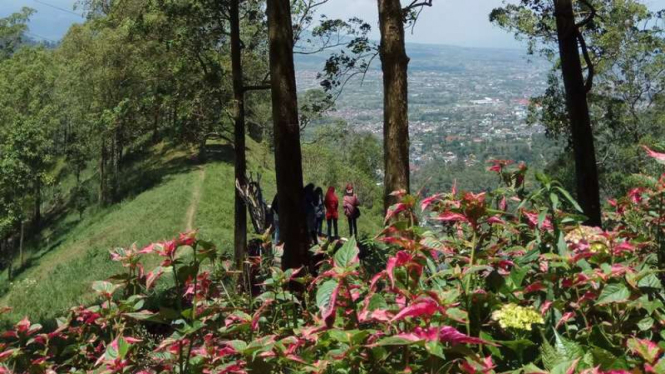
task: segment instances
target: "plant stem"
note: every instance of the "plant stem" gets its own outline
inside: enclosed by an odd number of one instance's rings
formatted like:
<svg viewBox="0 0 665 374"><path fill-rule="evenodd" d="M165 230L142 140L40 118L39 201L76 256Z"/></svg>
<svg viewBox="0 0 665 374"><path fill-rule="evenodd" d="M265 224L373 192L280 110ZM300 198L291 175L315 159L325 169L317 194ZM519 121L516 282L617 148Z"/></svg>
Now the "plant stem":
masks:
<svg viewBox="0 0 665 374"><path fill-rule="evenodd" d="M471 301L470 291L473 273L469 273L467 278L465 287L465 291L467 314L467 322L466 320L467 335L471 336L471 324L470 320L471 308ZM471 253L470 257L469 270L471 270L474 265L475 261L475 257L477 237L477 232L475 226L473 230L473 235Z"/></svg>

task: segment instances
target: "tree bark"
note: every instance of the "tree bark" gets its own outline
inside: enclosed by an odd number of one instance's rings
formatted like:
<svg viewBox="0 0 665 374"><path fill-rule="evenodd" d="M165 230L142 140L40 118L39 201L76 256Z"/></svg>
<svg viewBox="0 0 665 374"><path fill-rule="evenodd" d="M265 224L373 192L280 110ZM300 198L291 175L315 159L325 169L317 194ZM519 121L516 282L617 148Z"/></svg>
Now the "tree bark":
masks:
<svg viewBox="0 0 665 374"><path fill-rule="evenodd" d="M302 157L300 141L300 131L298 113L297 93L293 55L293 35L290 0L267 0L267 7L271 82L272 88L272 105L274 128L275 158L279 211L280 233L284 242L284 252L281 265L285 269L302 267L308 264L308 238L306 226L303 187Z"/></svg>
<svg viewBox="0 0 665 374"><path fill-rule="evenodd" d="M100 175L99 193L98 198L99 202L102 206L106 205L106 160L107 156L106 143L104 139L102 139L100 161L99 167Z"/></svg>
<svg viewBox="0 0 665 374"><path fill-rule="evenodd" d="M22 269L25 265L24 256L24 232L25 222L22 218L20 228L19 254L20 264L20 265Z"/></svg>
<svg viewBox="0 0 665 374"><path fill-rule="evenodd" d="M33 223L35 230L39 230L41 223L41 205L42 201L41 196L41 180L38 176L35 180L34 191L34 196L35 200L34 205L33 219Z"/></svg>
<svg viewBox="0 0 665 374"><path fill-rule="evenodd" d="M235 178L243 187L246 183L246 174L245 115L244 90L242 60L242 52L240 32L239 0L231 0L230 7L231 47L232 73L234 100L234 125ZM240 193L234 183L235 199L235 204L234 247L235 260L237 269L243 269L243 265L247 246L247 207Z"/></svg>
<svg viewBox="0 0 665 374"><path fill-rule="evenodd" d="M587 224L594 226L601 226L601 216L598 175L592 130L587 99L587 92L584 79L578 43L578 31L573 10L572 0L554 0L561 64L566 96L566 103L570 122L573 145L575 163L577 198L588 219Z"/></svg>
<svg viewBox="0 0 665 374"><path fill-rule="evenodd" d="M382 65L384 89L384 167L385 171L384 184L384 205L385 211L396 202L396 197L390 196L392 192L401 190L410 191L409 146L408 97L407 71L409 59L406 53L404 25L402 7L399 0L378 0L381 39L379 51Z"/></svg>

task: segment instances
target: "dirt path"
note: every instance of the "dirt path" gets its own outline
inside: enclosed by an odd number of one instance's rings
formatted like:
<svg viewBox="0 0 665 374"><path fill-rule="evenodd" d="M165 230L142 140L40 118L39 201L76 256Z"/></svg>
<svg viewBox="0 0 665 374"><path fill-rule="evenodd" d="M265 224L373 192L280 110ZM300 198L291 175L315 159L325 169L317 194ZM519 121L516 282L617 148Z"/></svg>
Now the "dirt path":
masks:
<svg viewBox="0 0 665 374"><path fill-rule="evenodd" d="M199 176L198 180L194 181L192 192L192 198L186 214L185 229L187 231L193 230L194 226L194 221L199 203L200 202L203 185L205 178L205 167L200 167L197 172Z"/></svg>

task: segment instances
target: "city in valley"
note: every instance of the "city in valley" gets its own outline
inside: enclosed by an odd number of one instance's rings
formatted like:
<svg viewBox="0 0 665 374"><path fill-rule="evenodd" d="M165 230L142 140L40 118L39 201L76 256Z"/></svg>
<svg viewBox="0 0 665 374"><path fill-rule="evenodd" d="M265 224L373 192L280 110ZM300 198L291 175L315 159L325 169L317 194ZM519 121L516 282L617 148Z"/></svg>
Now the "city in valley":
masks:
<svg viewBox="0 0 665 374"><path fill-rule="evenodd" d="M538 164L543 158L545 131L543 126L527 121L532 98L541 95L545 92L549 70L547 62L536 56L529 56L517 50L481 49L434 45L408 44L407 51L411 59L409 66L409 116L412 171L416 172L429 165L456 165L472 167L493 158L507 158ZM354 77L346 85L329 116L346 122L353 131L373 134L382 138L383 118L383 93L381 73L378 69L379 63L375 61L375 66L362 77ZM299 83L302 90L318 88L317 74L324 58L298 58Z"/></svg>

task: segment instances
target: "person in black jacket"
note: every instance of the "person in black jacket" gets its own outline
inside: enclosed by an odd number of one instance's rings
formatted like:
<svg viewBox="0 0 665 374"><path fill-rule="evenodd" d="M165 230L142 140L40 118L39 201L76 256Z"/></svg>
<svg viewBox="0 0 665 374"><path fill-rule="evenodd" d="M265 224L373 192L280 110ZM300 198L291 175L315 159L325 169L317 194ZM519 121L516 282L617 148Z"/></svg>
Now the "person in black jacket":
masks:
<svg viewBox="0 0 665 374"><path fill-rule="evenodd" d="M278 215L279 210L278 197L276 193L271 205L271 210L273 214L274 242L275 244L279 244L280 237L279 224L279 213Z"/></svg>

